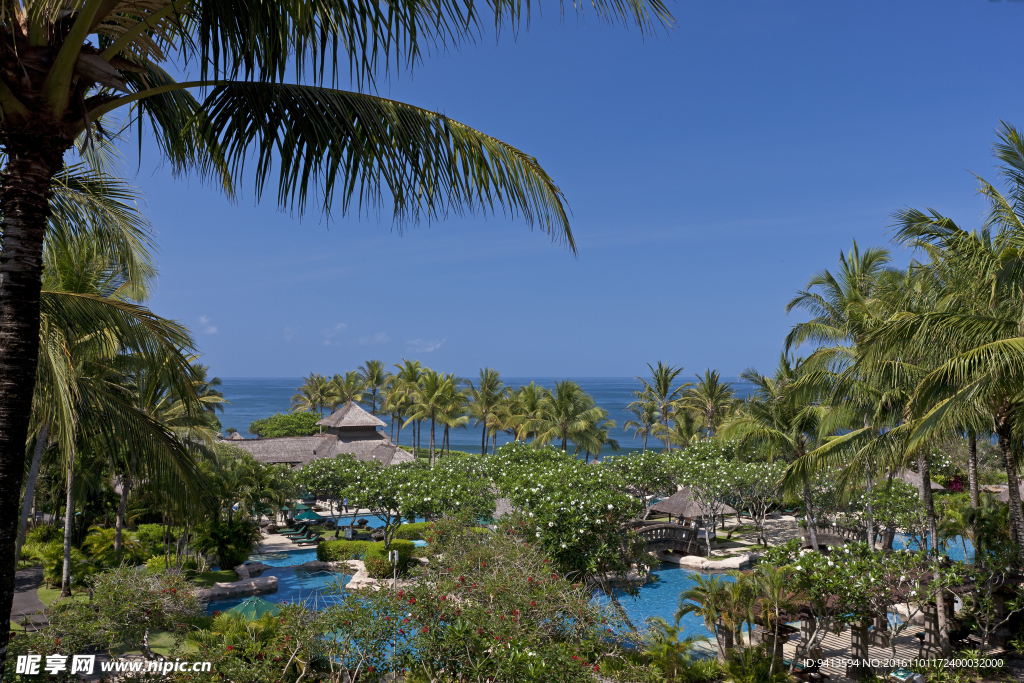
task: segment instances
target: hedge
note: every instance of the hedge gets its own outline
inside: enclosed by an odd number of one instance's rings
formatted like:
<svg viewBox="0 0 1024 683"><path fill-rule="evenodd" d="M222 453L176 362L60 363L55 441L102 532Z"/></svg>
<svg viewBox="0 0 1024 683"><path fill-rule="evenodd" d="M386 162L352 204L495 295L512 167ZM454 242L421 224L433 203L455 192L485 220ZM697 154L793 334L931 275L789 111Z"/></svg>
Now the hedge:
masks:
<svg viewBox="0 0 1024 683"><path fill-rule="evenodd" d="M396 530L395 539L412 540L423 540L425 530L434 523L431 522L420 522L414 523L403 524Z"/></svg>
<svg viewBox="0 0 1024 683"><path fill-rule="evenodd" d="M317 545L317 559L320 561L337 561L362 558L372 546L379 545L383 545L372 541L346 540L337 540L324 542Z"/></svg>
<svg viewBox="0 0 1024 683"><path fill-rule="evenodd" d="M372 548L368 549L364 557L365 564L368 574L373 578L379 579L393 577L395 568L388 558L389 551L397 551L399 556L398 563L398 570L401 574L411 559L415 545L410 540L392 540L389 550L384 550L384 543L375 543Z"/></svg>

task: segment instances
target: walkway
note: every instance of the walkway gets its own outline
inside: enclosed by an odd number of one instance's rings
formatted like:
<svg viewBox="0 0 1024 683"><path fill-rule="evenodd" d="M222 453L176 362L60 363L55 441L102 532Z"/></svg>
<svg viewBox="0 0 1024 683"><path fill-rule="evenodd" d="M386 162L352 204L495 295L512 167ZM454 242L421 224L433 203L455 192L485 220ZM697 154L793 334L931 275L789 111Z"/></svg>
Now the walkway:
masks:
<svg viewBox="0 0 1024 683"><path fill-rule="evenodd" d="M43 572L41 566L36 566L17 571L16 576L15 590L10 617L11 621L21 624L27 616L31 624L29 628L39 629L47 625L47 621L42 614L45 606L38 597L37 591L43 580Z"/></svg>

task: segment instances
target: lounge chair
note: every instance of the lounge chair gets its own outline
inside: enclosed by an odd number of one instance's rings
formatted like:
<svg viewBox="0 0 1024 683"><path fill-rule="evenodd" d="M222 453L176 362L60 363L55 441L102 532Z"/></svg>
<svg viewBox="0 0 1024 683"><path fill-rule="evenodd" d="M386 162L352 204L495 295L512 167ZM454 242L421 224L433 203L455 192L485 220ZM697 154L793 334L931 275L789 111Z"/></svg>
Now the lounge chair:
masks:
<svg viewBox="0 0 1024 683"><path fill-rule="evenodd" d="M306 523L302 523L293 529L289 531L283 532L279 535L288 536L296 536L306 534L308 529L308 525Z"/></svg>
<svg viewBox="0 0 1024 683"><path fill-rule="evenodd" d="M299 545L307 545L319 543L323 534L318 533L305 540L299 541L292 541Z"/></svg>
<svg viewBox="0 0 1024 683"><path fill-rule="evenodd" d="M312 537L313 534L307 529L302 535L298 535L289 537L290 542L296 543L302 541L307 540Z"/></svg>

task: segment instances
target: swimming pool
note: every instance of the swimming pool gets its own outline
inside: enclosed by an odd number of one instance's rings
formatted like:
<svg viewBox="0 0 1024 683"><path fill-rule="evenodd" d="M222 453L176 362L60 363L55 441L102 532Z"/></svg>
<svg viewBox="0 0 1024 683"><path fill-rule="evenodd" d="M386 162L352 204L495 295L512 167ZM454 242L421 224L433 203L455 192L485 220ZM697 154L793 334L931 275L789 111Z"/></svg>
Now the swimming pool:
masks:
<svg viewBox="0 0 1024 683"><path fill-rule="evenodd" d="M276 576L278 580L278 589L276 593L263 594L259 596L272 603L289 603L304 602L313 609L318 609L341 600L342 595L332 595L327 592L328 587L341 580L345 586L352 578L350 574L321 570L308 571L294 567L275 565L273 569L266 570L261 576ZM209 602L207 609L209 613L230 609L244 601L248 596Z"/></svg>

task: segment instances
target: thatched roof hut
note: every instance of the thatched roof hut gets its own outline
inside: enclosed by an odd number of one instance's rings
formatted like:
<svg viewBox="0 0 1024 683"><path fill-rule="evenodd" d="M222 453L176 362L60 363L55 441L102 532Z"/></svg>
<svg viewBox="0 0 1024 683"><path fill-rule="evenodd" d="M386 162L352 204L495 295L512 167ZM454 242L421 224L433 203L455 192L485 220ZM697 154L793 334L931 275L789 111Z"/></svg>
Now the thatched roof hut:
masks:
<svg viewBox="0 0 1024 683"><path fill-rule="evenodd" d="M922 480L921 475L909 469L905 469L896 473L895 477L916 488L920 491ZM932 490L944 490L945 487L931 480L931 486Z"/></svg>
<svg viewBox="0 0 1024 683"><path fill-rule="evenodd" d="M414 460L413 455L392 443L387 433L378 430L387 424L351 401L316 424L327 428L325 433L309 436L268 438L262 439L228 438L232 445L242 448L250 453L258 460L266 464L285 464L295 467L301 467L316 459L333 458L341 454L350 454L360 461L377 461L385 466Z"/></svg>
<svg viewBox="0 0 1024 683"><path fill-rule="evenodd" d="M708 508L695 500L689 488L683 488L671 496L650 507L651 513L659 513L678 518L694 518L710 516L711 512ZM737 510L727 505L718 514L734 514Z"/></svg>
<svg viewBox="0 0 1024 683"><path fill-rule="evenodd" d="M1009 490L1008 486L1001 490L1001 492L997 494L996 499L997 501L1005 503L1009 503ZM1024 482L1018 482L1018 489L1020 493L1020 497L1024 500Z"/></svg>

